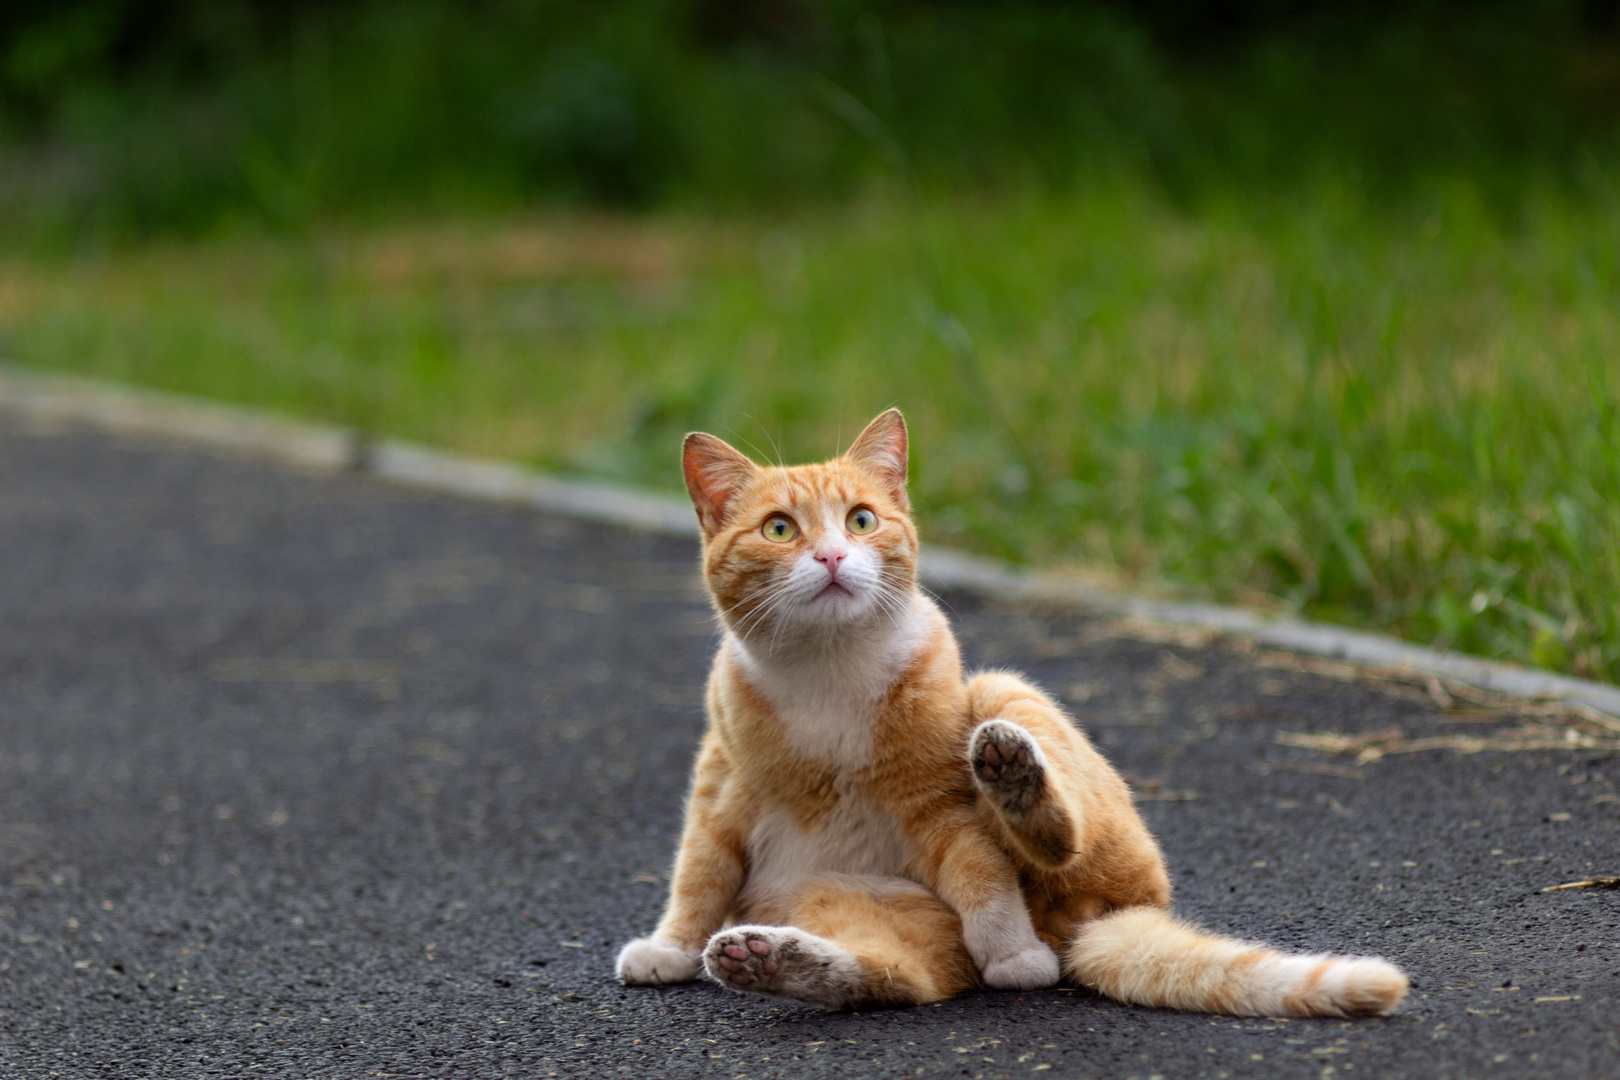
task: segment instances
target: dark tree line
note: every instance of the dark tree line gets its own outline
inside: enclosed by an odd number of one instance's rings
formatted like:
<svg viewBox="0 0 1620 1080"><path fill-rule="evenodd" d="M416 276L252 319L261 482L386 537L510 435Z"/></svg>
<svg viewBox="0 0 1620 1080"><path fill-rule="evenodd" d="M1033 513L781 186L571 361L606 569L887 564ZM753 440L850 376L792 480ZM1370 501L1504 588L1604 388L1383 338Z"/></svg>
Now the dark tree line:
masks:
<svg viewBox="0 0 1620 1080"><path fill-rule="evenodd" d="M1528 168L1561 177L1609 160L1620 113L1620 5L1589 0L1428 0L1092 0L595 0L8 0L0 13L0 216L60 230L202 228L232 215L294 223L324 213L427 201L502 203L541 196L639 206L669 199L721 204L840 197L879 174L956 187L1031 181L1060 186L1099 168L1129 167L1187 198L1214 185L1287 183L1328 173L1374 187L1461 169L1510 188Z"/></svg>

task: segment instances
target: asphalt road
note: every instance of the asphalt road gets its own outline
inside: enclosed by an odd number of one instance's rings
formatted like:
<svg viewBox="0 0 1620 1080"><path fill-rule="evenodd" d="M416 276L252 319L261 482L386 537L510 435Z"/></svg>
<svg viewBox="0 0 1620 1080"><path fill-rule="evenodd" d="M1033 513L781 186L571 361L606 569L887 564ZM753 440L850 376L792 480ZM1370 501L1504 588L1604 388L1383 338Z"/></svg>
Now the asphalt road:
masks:
<svg viewBox="0 0 1620 1080"><path fill-rule="evenodd" d="M711 984L626 990L610 977L615 948L653 925L661 902L714 633L695 576L695 544L538 514L71 430L31 430L0 414L0 1077L1025 1077L1620 1077L1620 891L1540 891L1542 886L1620 870L1620 760L1590 751L1399 755L1365 766L1275 742L1277 731L1481 731L1379 688L1265 666L1235 648L947 596L971 660L1022 668L1061 694L1121 769L1164 797L1141 804L1176 875L1179 909L1214 928L1298 949L1377 953L1405 966L1415 989L1398 1016L1358 1022L1215 1018L1121 1006L1080 991L989 993L913 1010L836 1015L729 993Z"/></svg>

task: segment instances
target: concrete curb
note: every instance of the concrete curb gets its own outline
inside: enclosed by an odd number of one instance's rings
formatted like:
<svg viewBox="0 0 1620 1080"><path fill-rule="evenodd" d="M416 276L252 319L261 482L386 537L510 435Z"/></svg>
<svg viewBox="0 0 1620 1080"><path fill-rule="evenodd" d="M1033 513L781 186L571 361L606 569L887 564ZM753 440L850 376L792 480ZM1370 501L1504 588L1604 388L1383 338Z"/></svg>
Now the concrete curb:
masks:
<svg viewBox="0 0 1620 1080"><path fill-rule="evenodd" d="M695 518L685 499L609 485L553 478L514 464L469 457L397 440L367 441L361 433L339 427L284 420L259 411L91 380L0 369L0 409L42 423L77 423L126 434L174 439L320 471L357 471L406 486L461 496L520 504L575 517L679 536L696 536ZM950 550L930 548L922 559L922 580L931 588L1108 613L1246 638L1269 647L1448 679L1515 697L1568 700L1620 718L1620 687L1408 644L1385 636L1217 605L1163 601L1076 584L1064 578Z"/></svg>

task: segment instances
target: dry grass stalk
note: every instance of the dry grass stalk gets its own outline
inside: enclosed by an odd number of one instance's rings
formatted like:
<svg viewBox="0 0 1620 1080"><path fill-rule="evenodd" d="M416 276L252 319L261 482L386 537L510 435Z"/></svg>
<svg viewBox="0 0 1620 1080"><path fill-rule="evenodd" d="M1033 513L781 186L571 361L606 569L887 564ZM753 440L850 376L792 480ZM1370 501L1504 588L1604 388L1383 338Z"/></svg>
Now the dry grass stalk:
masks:
<svg viewBox="0 0 1620 1080"><path fill-rule="evenodd" d="M1202 649L1211 646L1220 635L1215 631L1207 628L1168 623L1137 616L1127 616L1109 622L1095 632L1095 639L1124 638L1156 644L1175 645L1191 649Z"/></svg>
<svg viewBox="0 0 1620 1080"><path fill-rule="evenodd" d="M1252 770L1263 773L1270 773L1276 771L1298 772L1316 775L1323 775L1358 781L1364 780L1367 774L1351 768L1311 762L1261 762L1248 766Z"/></svg>
<svg viewBox="0 0 1620 1080"><path fill-rule="evenodd" d="M1598 877L1546 887L1541 890L1542 893L1565 890L1593 888L1610 889L1620 889L1620 877L1606 876L1608 877Z"/></svg>
<svg viewBox="0 0 1620 1080"><path fill-rule="evenodd" d="M1163 787L1163 781L1159 779L1142 779L1126 777L1133 799L1140 801L1158 801L1181 802L1197 800L1200 796L1196 790L1186 789L1171 789Z"/></svg>
<svg viewBox="0 0 1620 1080"><path fill-rule="evenodd" d="M1343 680L1376 684L1380 690L1392 696L1434 706L1442 710L1464 714L1469 718L1497 717L1503 719L1523 717L1576 721L1620 736L1620 720L1584 703L1558 699L1527 699L1485 690L1459 682L1404 668L1386 668L1318 658L1277 651L1264 651L1253 657L1258 667L1314 674Z"/></svg>
<svg viewBox="0 0 1620 1080"><path fill-rule="evenodd" d="M1251 655L1257 667L1310 674L1371 685L1390 696L1436 708L1447 714L1437 718L1449 722L1486 722L1525 717L1569 721L1610 734L1620 735L1620 719L1585 703L1553 698L1529 699L1485 690L1461 682L1402 667L1385 667L1297 654L1278 650L1256 650L1251 640L1228 637L1227 642L1238 651ZM1084 632L1075 644L1089 644L1105 638L1126 638L1193 649L1210 648L1222 635L1206 628L1180 626L1131 615Z"/></svg>
<svg viewBox="0 0 1620 1080"><path fill-rule="evenodd" d="M1454 735L1409 739L1396 727L1358 735L1329 732L1310 733L1278 732L1274 738L1283 745L1355 757L1358 764L1366 764L1390 755L1435 750L1449 750L1462 755L1490 751L1520 752L1542 750L1598 750L1620 752L1620 740L1571 727L1555 727L1530 722L1518 728L1489 737Z"/></svg>

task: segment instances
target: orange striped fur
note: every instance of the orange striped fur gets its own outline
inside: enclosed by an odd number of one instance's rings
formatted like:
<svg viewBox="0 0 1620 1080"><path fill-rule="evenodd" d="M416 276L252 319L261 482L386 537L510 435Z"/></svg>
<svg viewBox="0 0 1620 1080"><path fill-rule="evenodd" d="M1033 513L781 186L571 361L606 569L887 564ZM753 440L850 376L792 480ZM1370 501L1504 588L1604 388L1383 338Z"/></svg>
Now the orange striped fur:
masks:
<svg viewBox="0 0 1620 1080"><path fill-rule="evenodd" d="M1288 956L1198 930L1168 915L1170 884L1159 849L1135 810L1125 783L1051 699L1016 675L993 671L965 677L947 620L915 584L918 547L905 489L907 441L901 414L892 409L872 422L844 456L819 466L761 468L712 435L689 435L682 465L702 530L704 575L725 630L706 691L709 725L698 754L666 912L653 934L624 946L617 973L629 985L689 981L704 972L723 986L840 1009L939 1001L972 986L1033 989L1069 979L1122 1000L1165 1007L1246 1014L1347 1015L1389 1012L1406 992L1405 976L1383 960Z"/></svg>

